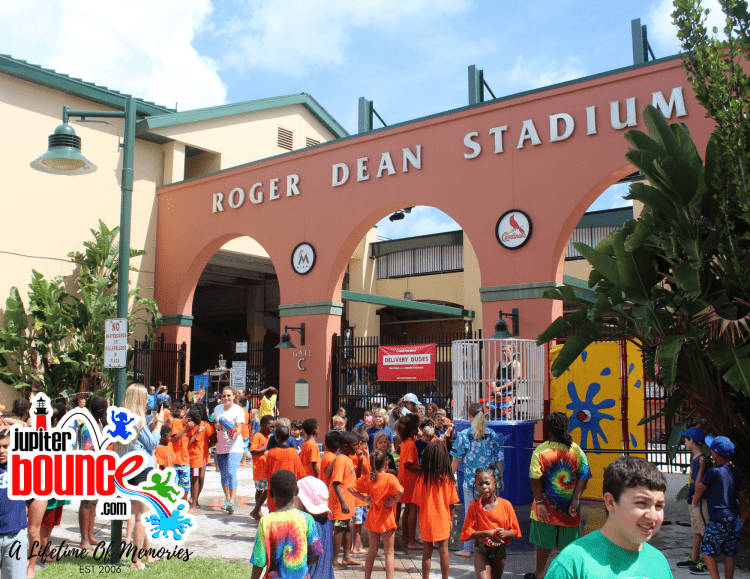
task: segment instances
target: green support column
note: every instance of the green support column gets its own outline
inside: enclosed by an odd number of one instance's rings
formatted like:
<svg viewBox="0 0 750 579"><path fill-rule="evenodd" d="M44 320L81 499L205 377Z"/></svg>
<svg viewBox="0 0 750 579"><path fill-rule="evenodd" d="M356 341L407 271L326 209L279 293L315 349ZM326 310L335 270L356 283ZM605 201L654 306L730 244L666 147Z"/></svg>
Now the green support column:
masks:
<svg viewBox="0 0 750 579"><path fill-rule="evenodd" d="M373 102L362 97L360 97L358 103L358 133L363 133L372 131L373 127Z"/></svg>
<svg viewBox="0 0 750 579"><path fill-rule="evenodd" d="M477 69L475 65L470 65L468 68L468 104L472 105L484 102L484 93L483 70Z"/></svg>

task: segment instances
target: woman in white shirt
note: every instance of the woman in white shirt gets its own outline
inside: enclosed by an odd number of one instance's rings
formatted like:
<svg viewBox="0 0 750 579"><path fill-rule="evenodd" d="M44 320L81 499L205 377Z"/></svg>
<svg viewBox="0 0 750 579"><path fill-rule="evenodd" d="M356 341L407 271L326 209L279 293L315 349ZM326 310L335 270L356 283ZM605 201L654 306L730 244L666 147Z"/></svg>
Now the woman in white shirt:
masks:
<svg viewBox="0 0 750 579"><path fill-rule="evenodd" d="M221 484L225 494L225 502L221 508L230 514L234 513L238 482L237 475L238 468L244 451L244 443L241 433L241 424L245 422L244 409L235 403L236 391L231 386L225 386L221 393L221 404L217 405L214 411L214 425L217 431L216 461L221 474ZM233 433L228 430L233 429Z"/></svg>

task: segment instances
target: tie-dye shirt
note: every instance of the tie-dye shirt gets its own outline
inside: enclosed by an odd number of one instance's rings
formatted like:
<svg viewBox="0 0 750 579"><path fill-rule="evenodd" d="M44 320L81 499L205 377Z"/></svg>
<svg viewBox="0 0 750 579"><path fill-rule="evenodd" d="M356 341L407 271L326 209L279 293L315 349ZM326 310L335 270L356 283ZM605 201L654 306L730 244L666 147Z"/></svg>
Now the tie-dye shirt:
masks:
<svg viewBox="0 0 750 579"><path fill-rule="evenodd" d="M546 441L535 449L531 459L529 474L530 479L541 479L544 503L549 513L549 524L567 527L576 527L580 525L580 509L577 509L577 515L573 518L568 514L577 480L585 480L592 477L585 454L577 444L573 441L569 449L564 443ZM537 506L534 502L532 509L531 518L538 521L536 510Z"/></svg>
<svg viewBox="0 0 750 579"><path fill-rule="evenodd" d="M321 555L323 550L320 538L312 516L296 509L290 509L267 514L260 520L254 546L251 564L262 569L268 566L268 579L306 579L310 577L308 565L308 556Z"/></svg>

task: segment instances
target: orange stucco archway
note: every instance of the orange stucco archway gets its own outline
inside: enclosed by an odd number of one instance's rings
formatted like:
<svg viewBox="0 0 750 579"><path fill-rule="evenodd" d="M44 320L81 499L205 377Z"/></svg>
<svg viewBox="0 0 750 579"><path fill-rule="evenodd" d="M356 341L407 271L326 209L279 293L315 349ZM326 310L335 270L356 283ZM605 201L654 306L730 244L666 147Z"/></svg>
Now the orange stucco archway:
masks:
<svg viewBox="0 0 750 579"><path fill-rule="evenodd" d="M306 371L299 371L293 351L281 352L281 388L290 395L281 397L282 414L295 418L316 417L321 421L330 418L331 391L330 366L331 335L340 327L341 280L354 249L374 222L400 208L418 205L434 206L456 219L471 240L479 262L484 320L495 320L498 309L520 308L521 336L534 339L560 312L558 304L540 297L543 290L561 282L564 250L574 227L590 204L610 185L635 170L623 158L628 146L623 136L629 122L644 131L640 111L645 105L659 102L672 119L687 123L700 151L704 149L712 126L695 100L678 58L670 58L406 123L336 141L161 188L158 193L158 218L155 295L162 311L174 325L166 327L169 338L189 341L190 327L179 320L191 314L193 293L203 268L216 250L233 237L249 235L267 250L275 266L280 286L282 325L307 324ZM499 215L510 209L524 210L533 221L533 237L518 251L500 247L494 232ZM295 274L289 261L296 245L304 241L313 244L318 255L314 268L306 275ZM291 386L301 377L311 383L310 409L295 410ZM334 186L342 177L345 164L350 174L346 183Z"/></svg>

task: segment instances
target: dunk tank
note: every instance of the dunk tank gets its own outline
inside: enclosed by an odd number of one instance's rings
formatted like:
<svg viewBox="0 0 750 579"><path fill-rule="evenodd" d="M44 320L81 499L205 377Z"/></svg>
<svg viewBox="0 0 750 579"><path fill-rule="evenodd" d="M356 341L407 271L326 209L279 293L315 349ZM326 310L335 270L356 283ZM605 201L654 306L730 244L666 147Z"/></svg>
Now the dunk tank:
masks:
<svg viewBox="0 0 750 579"><path fill-rule="evenodd" d="M533 498L528 476L529 468L534 445L534 431L537 421L543 418L545 377L547 373L544 348L529 339L496 339L461 340L452 342L452 376L454 422L457 433L471 426L468 412L470 403L479 402L483 406L488 427L497 433L502 443L504 455L503 464L503 475L505 488L499 495L514 504L529 504ZM463 481L463 462L458 472L460 495Z"/></svg>

